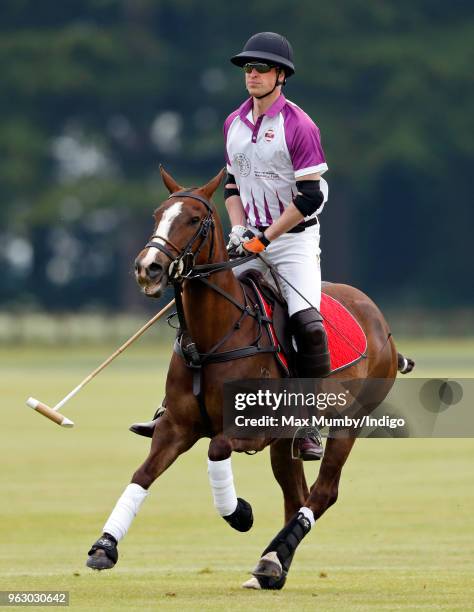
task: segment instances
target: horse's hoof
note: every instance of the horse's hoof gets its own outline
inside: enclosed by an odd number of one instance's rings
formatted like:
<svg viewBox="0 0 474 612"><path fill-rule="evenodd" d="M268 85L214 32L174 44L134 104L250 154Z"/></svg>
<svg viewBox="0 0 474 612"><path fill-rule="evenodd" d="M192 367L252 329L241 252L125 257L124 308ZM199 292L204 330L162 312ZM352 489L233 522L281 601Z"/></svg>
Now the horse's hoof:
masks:
<svg viewBox="0 0 474 612"><path fill-rule="evenodd" d="M107 556L103 550L97 550L91 555L89 555L86 563L87 567L96 570L112 569L116 564L110 559Z"/></svg>
<svg viewBox="0 0 474 612"><path fill-rule="evenodd" d="M229 525L238 531L242 532L246 532L250 530L253 524L253 514L251 505L245 500L241 498L238 498L238 503L234 512L230 515L223 517L225 521L229 523Z"/></svg>
<svg viewBox="0 0 474 612"><path fill-rule="evenodd" d="M286 582L287 572L283 570L281 563L278 558L277 553L272 551L263 556L259 561L252 573L254 578L243 584L244 588L249 588L267 590L281 590ZM255 586L257 582L259 586Z"/></svg>
<svg viewBox="0 0 474 612"><path fill-rule="evenodd" d="M283 569L276 552L272 551L262 556L252 573L254 577L280 578L283 574Z"/></svg>
<svg viewBox="0 0 474 612"><path fill-rule="evenodd" d="M117 540L108 534L105 534L96 541L88 552L88 558L86 562L86 566L92 569L98 570L111 569L117 563L118 557Z"/></svg>

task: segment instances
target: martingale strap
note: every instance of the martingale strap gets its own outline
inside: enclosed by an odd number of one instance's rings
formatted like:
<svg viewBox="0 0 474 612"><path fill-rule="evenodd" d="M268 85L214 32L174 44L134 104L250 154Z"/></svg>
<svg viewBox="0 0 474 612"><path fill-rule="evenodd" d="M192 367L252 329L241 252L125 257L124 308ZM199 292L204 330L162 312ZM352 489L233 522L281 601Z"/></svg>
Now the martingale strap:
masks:
<svg viewBox="0 0 474 612"><path fill-rule="evenodd" d="M179 320L182 333L180 337L182 345L180 353L183 357L187 366L193 370L193 394L196 398L204 428L209 434L212 439L213 435L213 429L211 420L206 407L202 391L202 362L199 353L195 344L192 340L187 329L182 300L182 288L179 282L174 283L175 301Z"/></svg>

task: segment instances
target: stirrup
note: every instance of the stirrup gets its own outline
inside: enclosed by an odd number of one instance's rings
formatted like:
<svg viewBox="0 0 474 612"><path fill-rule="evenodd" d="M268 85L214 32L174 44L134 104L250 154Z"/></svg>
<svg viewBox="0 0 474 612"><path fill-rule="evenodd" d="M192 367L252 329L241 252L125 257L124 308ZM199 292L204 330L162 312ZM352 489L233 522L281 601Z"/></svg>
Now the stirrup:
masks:
<svg viewBox="0 0 474 612"><path fill-rule="evenodd" d="M321 460L324 454L324 449L322 439L319 430L315 427L299 427L296 431L293 437L291 447L291 456L293 460L298 459L305 461L316 461ZM301 450L300 445L306 441L308 448Z"/></svg>

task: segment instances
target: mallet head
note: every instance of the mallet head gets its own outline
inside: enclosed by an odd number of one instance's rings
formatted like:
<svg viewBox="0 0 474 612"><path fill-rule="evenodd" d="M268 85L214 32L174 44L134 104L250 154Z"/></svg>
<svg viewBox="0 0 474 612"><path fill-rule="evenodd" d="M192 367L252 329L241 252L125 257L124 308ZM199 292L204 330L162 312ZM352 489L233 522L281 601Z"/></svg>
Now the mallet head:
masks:
<svg viewBox="0 0 474 612"><path fill-rule="evenodd" d="M30 397L27 401L26 404L49 419L61 426L64 427L70 428L74 426L74 422L69 419L60 413L54 410L45 404L34 398Z"/></svg>

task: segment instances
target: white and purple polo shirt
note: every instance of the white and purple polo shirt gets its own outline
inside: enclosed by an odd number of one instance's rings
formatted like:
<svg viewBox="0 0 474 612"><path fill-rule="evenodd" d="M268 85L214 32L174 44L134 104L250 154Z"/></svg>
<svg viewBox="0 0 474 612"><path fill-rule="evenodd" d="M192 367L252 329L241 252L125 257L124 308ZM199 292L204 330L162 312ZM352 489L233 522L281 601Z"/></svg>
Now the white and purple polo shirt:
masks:
<svg viewBox="0 0 474 612"><path fill-rule="evenodd" d="M283 212L296 195L296 181L309 174L318 173L322 174L328 170L321 144L319 129L304 111L281 94L269 109L254 124L252 115L253 99L249 98L239 108L229 115L224 124L225 151L228 171L235 176L236 182L249 224L256 227L271 225ZM325 180L321 179L320 188L324 195L324 202L312 217L320 213L328 196L328 186Z"/></svg>

